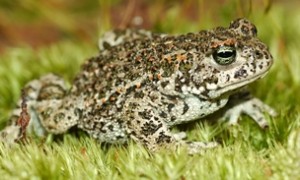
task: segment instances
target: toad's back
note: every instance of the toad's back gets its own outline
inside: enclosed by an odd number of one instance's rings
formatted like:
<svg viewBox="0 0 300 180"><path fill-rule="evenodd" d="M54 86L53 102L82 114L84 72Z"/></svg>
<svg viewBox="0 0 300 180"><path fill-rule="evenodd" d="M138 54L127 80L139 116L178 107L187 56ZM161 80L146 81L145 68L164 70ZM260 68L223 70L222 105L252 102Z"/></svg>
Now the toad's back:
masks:
<svg viewBox="0 0 300 180"><path fill-rule="evenodd" d="M104 105L112 105L119 102L118 107L122 107L124 100L129 95L133 93L138 89L150 86L154 91L158 91L167 87L170 92L165 92L173 95L186 94L191 93L185 91L186 87L194 89L196 94L207 99L211 99L208 94L215 90L210 88L212 86L223 86L238 83L250 79L242 76L253 76L253 74L260 74L268 69L272 63L272 59L265 45L256 38L256 31L255 26L247 27L243 24L232 23L230 28L219 27L209 31L203 31L176 36L154 34L143 30L130 30L116 31L117 36L122 37L129 36L118 42L115 46L111 46L107 43L99 55L88 60L82 67L81 72L77 75L72 88L72 93L84 96L86 101L95 108ZM219 47L228 47L233 47L220 51L220 56L224 56L224 61L234 57L242 60L234 60L227 64L222 64L214 60ZM257 61L249 63L251 58ZM260 70L256 70L257 66L261 66ZM116 42L119 39L114 37ZM254 73L248 72L246 71L253 71ZM248 58L243 62L244 58Z"/></svg>

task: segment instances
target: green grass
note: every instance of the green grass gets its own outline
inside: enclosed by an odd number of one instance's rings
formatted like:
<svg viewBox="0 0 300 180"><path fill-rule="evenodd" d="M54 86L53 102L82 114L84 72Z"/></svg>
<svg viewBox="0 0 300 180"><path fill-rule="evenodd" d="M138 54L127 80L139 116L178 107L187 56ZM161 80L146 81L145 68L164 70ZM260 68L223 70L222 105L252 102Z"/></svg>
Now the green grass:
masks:
<svg viewBox="0 0 300 180"><path fill-rule="evenodd" d="M299 94L300 86L300 38L300 15L296 9L287 9L275 4L266 15L263 8L259 11L250 13L250 19L257 25L259 32L259 37L268 44L273 55L275 62L269 74L263 79L250 86L255 95L274 108L279 112L279 116L275 118L268 117L271 127L267 130L261 130L250 118L243 116L239 126L233 127L227 127L218 123L214 124L198 122L188 131L189 139L203 141L217 141L222 144L214 149L205 151L198 155L189 156L185 149L179 149L173 152L162 150L156 153L150 154L141 145L131 142L126 146L105 146L98 143L81 132L79 137L72 134L67 134L56 140L32 140L30 144L8 147L0 144L0 171L1 179L124 179L300 179L300 98ZM72 80L84 60L97 53L97 48L94 43L71 41L63 41L48 47L33 49L26 47L9 49L0 56L0 120L3 127L11 109L15 106L23 85L32 79L49 72L53 72L63 76L68 82ZM198 24L190 22L176 15L180 9L175 7L166 13L167 23L158 22L155 26L155 31L176 32L198 31L200 27L212 27L218 25L227 25L233 15L231 10L238 7L232 5L224 7L220 14L219 22L213 21L208 17ZM177 24L172 23L178 17Z"/></svg>

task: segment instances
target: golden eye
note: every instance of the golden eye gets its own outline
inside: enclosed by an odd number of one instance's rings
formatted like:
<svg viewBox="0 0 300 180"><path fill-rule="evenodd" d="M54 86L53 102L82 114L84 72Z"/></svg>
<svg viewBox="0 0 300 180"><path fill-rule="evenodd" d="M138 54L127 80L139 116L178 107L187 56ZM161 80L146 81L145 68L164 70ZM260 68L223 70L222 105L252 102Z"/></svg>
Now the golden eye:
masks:
<svg viewBox="0 0 300 180"><path fill-rule="evenodd" d="M234 47L230 46L221 46L217 48L216 48L212 55L214 60L219 64L222 65L228 65L234 62L236 57L236 51Z"/></svg>

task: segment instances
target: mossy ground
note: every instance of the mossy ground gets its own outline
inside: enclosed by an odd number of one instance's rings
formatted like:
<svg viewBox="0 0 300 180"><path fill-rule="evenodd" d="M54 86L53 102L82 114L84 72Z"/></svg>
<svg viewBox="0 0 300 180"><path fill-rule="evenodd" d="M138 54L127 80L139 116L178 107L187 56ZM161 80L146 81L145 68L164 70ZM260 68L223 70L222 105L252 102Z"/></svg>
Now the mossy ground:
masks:
<svg viewBox="0 0 300 180"><path fill-rule="evenodd" d="M164 21L157 22L153 28L156 31L173 32L182 33L222 25L226 26L235 15L244 15L248 17L257 25L260 38L268 45L274 57L275 62L268 76L251 85L252 93L274 108L279 112L279 116L274 118L268 117L270 124L269 130L261 130L250 118L243 116L239 125L235 127L227 127L220 123L212 124L205 122L197 122L188 132L189 140L218 141L221 145L217 148L205 151L198 155L189 156L183 148L173 152L163 150L152 154L139 145L131 142L126 146L109 146L101 145L83 133L69 133L52 141L51 136L43 140L32 139L30 143L24 145L20 144L13 147L0 146L0 171L1 179L267 179L300 179L300 57L300 16L299 9L287 4L271 4L272 8L268 9L268 4L256 10L259 5L254 4L248 10L240 9L237 2L245 1L229 1L213 16L219 16L218 21L214 21L211 14L201 16L201 22L195 23L180 17L180 13L183 7L176 5L166 11ZM71 39L61 41L49 46L34 49L27 46L7 49L0 55L0 121L3 127L11 109L15 106L23 85L30 80L44 74L51 72L62 75L69 83L78 71L82 62L87 58L97 54L96 39L94 43ZM120 2L114 1L110 4L99 3L100 10ZM161 6L156 0L154 4L147 4L156 10ZM101 11L102 16L111 12ZM106 25L104 29L113 25Z"/></svg>

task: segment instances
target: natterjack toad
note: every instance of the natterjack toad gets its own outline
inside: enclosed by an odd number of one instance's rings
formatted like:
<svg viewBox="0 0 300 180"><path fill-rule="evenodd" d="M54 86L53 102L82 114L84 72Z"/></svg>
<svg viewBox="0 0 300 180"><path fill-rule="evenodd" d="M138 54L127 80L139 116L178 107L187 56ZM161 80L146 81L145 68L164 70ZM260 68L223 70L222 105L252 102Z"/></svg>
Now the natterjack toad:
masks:
<svg viewBox="0 0 300 180"><path fill-rule="evenodd" d="M170 130L173 126L197 120L214 113L224 107L232 97L240 101L225 113L224 117L229 118L229 123L236 124L241 113L248 114L262 129L268 125L263 114L264 110L272 116L276 114L274 110L254 97L240 95L245 93L245 86L259 79L267 73L273 62L272 57L266 45L257 39L257 31L255 26L246 19L237 19L230 24L229 28L219 27L211 30L174 36L165 34L156 34L142 30L126 30L107 32L99 42L100 54L91 58L83 64L82 69L76 77L70 90L66 89L65 82L59 77L52 74L44 76L27 84L24 89L27 95L27 102L31 120L28 130L40 135L47 133L62 134L75 125L101 142L114 143L123 143L131 139L146 146L149 150L155 150L160 147L167 147L186 146L192 154L203 148L215 147L216 143L188 142L184 141L185 133L173 134ZM1 131L1 138L5 141L17 138L17 128L14 124ZM13 117L20 115L20 107L13 111Z"/></svg>

